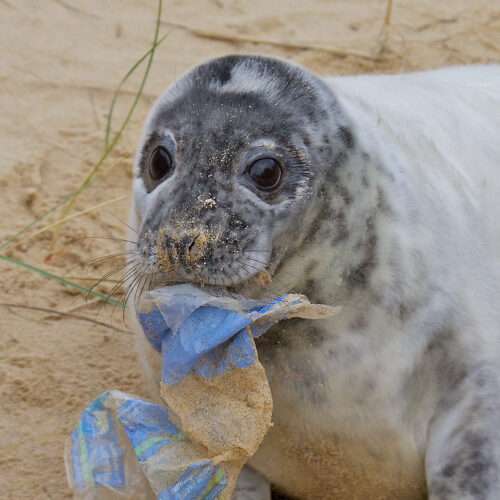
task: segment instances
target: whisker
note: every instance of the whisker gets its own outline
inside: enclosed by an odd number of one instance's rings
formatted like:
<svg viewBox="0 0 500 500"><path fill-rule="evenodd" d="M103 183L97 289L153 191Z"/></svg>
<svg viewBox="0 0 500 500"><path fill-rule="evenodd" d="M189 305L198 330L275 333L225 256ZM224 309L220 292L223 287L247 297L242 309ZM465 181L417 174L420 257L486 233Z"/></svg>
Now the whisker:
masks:
<svg viewBox="0 0 500 500"><path fill-rule="evenodd" d="M93 236L85 236L75 240L75 242L77 242L84 239L100 239L105 240L118 241L122 242L129 243L136 245L137 243L136 241L132 241L123 238L113 237Z"/></svg>
<svg viewBox="0 0 500 500"><path fill-rule="evenodd" d="M273 276L272 279L273 281L277 281L282 287L285 291L287 289L287 285L281 280L275 276ZM261 269L260 269L246 262L241 265L246 266L254 269L258 272L263 270ZM271 293L272 290L270 290L268 285L264 284L263 286L261 285L264 290L268 289Z"/></svg>
<svg viewBox="0 0 500 500"><path fill-rule="evenodd" d="M102 281L117 273L119 271L125 268L129 265L133 265L133 262L128 261L123 263L122 263L117 266L116 267L109 271L93 285L90 289L90 291L94 290ZM139 265L136 261L134 265ZM130 272L130 268L129 270L126 272Z"/></svg>
<svg viewBox="0 0 500 500"><path fill-rule="evenodd" d="M246 269L242 267L240 267L237 274L239 278L243 280L241 284L247 288L250 292L253 292L258 284L257 280L251 272ZM250 285L249 280L253 280L255 282L253 290ZM240 276L240 270L242 273L246 273L246 275Z"/></svg>
<svg viewBox="0 0 500 500"><path fill-rule="evenodd" d="M132 231L138 236L139 236L139 234L136 229L135 229L128 224L119 217L112 213L107 210L102 210L107 213L123 224Z"/></svg>
<svg viewBox="0 0 500 500"><path fill-rule="evenodd" d="M143 265L141 262L135 264L132 268L128 269L115 286L111 289L109 293L112 295L116 290L125 284L125 288L127 288L127 284L126 286L127 281L139 271L140 271Z"/></svg>
<svg viewBox="0 0 500 500"><path fill-rule="evenodd" d="M300 281L304 281L304 279L284 269L281 269L280 272L283 272ZM265 266L266 264L267 263L258 260L256 259L249 258L245 259L248 260L256 262Z"/></svg>
<svg viewBox="0 0 500 500"><path fill-rule="evenodd" d="M248 276L247 281L251 279L255 282L254 287L260 291L263 291L265 294L263 298L263 300L268 301L272 301L275 297L274 298L275 293L266 285L263 286L255 277L254 274L244 267L241 267L242 271L246 272ZM243 266L245 266L244 263Z"/></svg>
<svg viewBox="0 0 500 500"><path fill-rule="evenodd" d="M134 305L137 301L137 294L139 289L139 285L140 287L142 281L142 288L144 285L145 279L143 280L145 276L144 270L145 266L142 266L137 274L138 274L139 278L137 281L137 285L135 286L132 284L128 287L130 291L131 294L135 287L134 301ZM125 307L122 312L122 320L126 326L126 321L125 314L127 306L128 300L128 296L126 296L125 299L124 304L125 302Z"/></svg>
<svg viewBox="0 0 500 500"><path fill-rule="evenodd" d="M135 204L133 204L134 212L139 221L141 225L141 227L143 226L143 222L137 211Z"/></svg>
<svg viewBox="0 0 500 500"><path fill-rule="evenodd" d="M149 276L145 273L143 273L144 278L139 294L138 293L139 289L137 286L136 291L134 298L134 303L136 303L138 299L140 300L143 294L145 287L147 281Z"/></svg>
<svg viewBox="0 0 500 500"><path fill-rule="evenodd" d="M130 276L131 274L135 272L137 268L142 264L138 263L134 266L134 267L126 271L126 273L118 280L107 294L106 296L107 298L112 297L115 293L126 281ZM102 307L102 306L97 310L99 314Z"/></svg>
<svg viewBox="0 0 500 500"><path fill-rule="evenodd" d="M151 286L152 282L155 277L154 273L149 273L149 279L146 289L147 287L148 292L152 291L151 290Z"/></svg>
<svg viewBox="0 0 500 500"><path fill-rule="evenodd" d="M89 264L95 264L113 258L127 256L135 254L139 256L139 253L136 251L126 251L124 252L120 252L99 257L88 260L74 266L64 272L63 276L65 276L72 271L77 268L85 266Z"/></svg>
<svg viewBox="0 0 500 500"><path fill-rule="evenodd" d="M251 248L251 245L247 245L246 247L243 247L241 251L244 252L250 253L254 252L259 253L269 253L269 249ZM295 252L295 254L293 254L303 258L307 257L305 255L298 252Z"/></svg>
<svg viewBox="0 0 500 500"><path fill-rule="evenodd" d="M131 294L133 293L134 289L135 286L139 283L142 278L142 274L143 268L141 268L141 273L140 271L134 279L133 279L131 283L127 289L124 302L126 306L127 304Z"/></svg>
<svg viewBox="0 0 500 500"><path fill-rule="evenodd" d="M142 264L143 263L136 263L136 265L132 268L128 270L127 271L121 278L111 289L107 294L106 297L109 298L114 294L116 290L118 290L121 285L127 280L129 276L135 272ZM106 304L102 304L99 308L97 312L97 314L99 314L102 308ZM114 309L113 307L112 314L113 314ZM112 316L111 314L111 318L112 320Z"/></svg>

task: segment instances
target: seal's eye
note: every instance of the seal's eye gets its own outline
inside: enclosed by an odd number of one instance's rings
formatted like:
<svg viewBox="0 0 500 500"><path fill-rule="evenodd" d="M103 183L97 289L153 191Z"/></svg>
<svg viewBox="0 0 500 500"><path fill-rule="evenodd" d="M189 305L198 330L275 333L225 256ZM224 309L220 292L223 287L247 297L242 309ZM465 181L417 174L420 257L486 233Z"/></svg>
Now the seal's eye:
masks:
<svg viewBox="0 0 500 500"><path fill-rule="evenodd" d="M282 171L279 164L275 159L269 158L262 158L255 161L248 169L248 174L257 186L259 188L263 190L269 190L277 187L281 179Z"/></svg>
<svg viewBox="0 0 500 500"><path fill-rule="evenodd" d="M157 181L161 179L171 172L173 167L172 160L170 153L162 146L157 146L153 151L150 157L149 166L149 170L151 178L155 181Z"/></svg>

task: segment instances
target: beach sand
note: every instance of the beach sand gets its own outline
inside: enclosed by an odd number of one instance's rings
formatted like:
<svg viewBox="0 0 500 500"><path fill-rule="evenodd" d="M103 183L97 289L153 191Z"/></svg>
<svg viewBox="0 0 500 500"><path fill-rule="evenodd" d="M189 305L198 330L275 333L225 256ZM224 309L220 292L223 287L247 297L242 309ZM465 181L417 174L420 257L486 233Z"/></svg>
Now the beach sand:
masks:
<svg viewBox="0 0 500 500"><path fill-rule="evenodd" d="M454 1L437 0L395 1L384 44L381 36L387 1L210 0L177 0L164 2L161 33L170 33L157 51L151 73L135 113L111 157L103 164L102 176L78 197L71 214L111 200L117 201L64 223L53 247L54 228L9 247L5 254L90 287L121 259L84 263L109 254L122 252L124 235L130 196L132 158L147 111L158 94L189 67L208 58L230 53L266 53L290 58L322 74L410 71L457 64L500 61L500 0ZM120 79L149 48L153 38L157 4L151 0L85 0L0 0L0 244L77 187L102 154L108 106ZM56 282L0 260L0 496L4 499L70 499L63 464L64 444L82 409L96 396L107 389L118 389L144 397L144 379L134 351L133 340L122 320L122 310L100 303ZM124 86L111 131L116 132L140 82L143 68ZM108 293L115 283L103 281L96 289ZM63 316L26 307L52 309L72 315ZM59 209L45 220L52 223L62 216ZM371 57L382 47L378 58Z"/></svg>

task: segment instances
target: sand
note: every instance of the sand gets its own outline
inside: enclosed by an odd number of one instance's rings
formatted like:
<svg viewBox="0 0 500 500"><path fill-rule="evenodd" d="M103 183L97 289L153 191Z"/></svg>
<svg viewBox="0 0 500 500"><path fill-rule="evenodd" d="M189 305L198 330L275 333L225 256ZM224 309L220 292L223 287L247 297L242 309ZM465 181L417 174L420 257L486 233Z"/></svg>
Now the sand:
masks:
<svg viewBox="0 0 500 500"><path fill-rule="evenodd" d="M107 172L77 199L73 213L119 197L114 203L64 224L54 249L50 249L54 231L47 231L10 249L8 255L58 274L66 274L85 286L95 282L112 266L108 261L81 265L95 258L122 251L122 242L106 238L123 238L127 214L130 196L132 154L139 137L141 125L156 95L190 66L209 57L235 52L259 52L288 57L323 74L408 71L462 63L500 61L500 0L457 1L434 0L396 1L384 50L378 60L354 56L343 57L334 50L300 49L305 46L341 48L369 55L379 43L386 2L381 1L213 0L178 0L165 2L161 31L170 33L158 51L145 93L130 124L106 166ZM115 87L132 64L150 47L157 4L151 0L85 0L0 0L0 242L6 239L79 185L102 152L107 110ZM56 499L71 498L66 484L62 455L65 440L83 407L101 392L111 388L145 396L143 375L135 357L132 338L121 319L121 311L108 306L98 312L100 304L91 297L87 306L79 292L0 260L0 483L2 499ZM140 80L137 76L126 85L116 112L121 119ZM54 309L83 317L58 316L24 307ZM104 282L97 289L108 292L114 283ZM248 38L278 43L249 43ZM205 37L217 33L223 40ZM60 212L46 219L54 222ZM93 319L114 327L96 324Z"/></svg>

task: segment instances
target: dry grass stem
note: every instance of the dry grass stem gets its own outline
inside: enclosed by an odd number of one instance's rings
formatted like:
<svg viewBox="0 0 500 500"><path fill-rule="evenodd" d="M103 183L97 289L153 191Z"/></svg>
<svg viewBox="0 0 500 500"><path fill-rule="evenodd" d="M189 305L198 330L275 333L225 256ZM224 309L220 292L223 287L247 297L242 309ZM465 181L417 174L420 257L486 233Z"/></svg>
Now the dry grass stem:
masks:
<svg viewBox="0 0 500 500"><path fill-rule="evenodd" d="M333 54L338 56L345 57L350 56L368 60L373 60L377 58L374 55L367 52L340 47L325 46L319 44L297 43L266 39L256 38L248 36L233 34L208 31L190 27L186 25L168 22L163 23L187 31L195 36L208 39L240 43L247 43L262 44L292 49L305 50L316 50Z"/></svg>
<svg viewBox="0 0 500 500"><path fill-rule="evenodd" d="M11 245L11 249L28 240L46 231L59 226L77 217L81 216L115 202L120 201L127 198L126 196L120 196L120 197L112 199L84 210L63 218L53 223L48 225L37 231L25 237L18 240Z"/></svg>
<svg viewBox="0 0 500 500"><path fill-rule="evenodd" d="M127 159L133 155L134 151L131 149L124 152L126 153L121 154L119 158L108 166L104 168L103 167L101 171L98 175L97 173L96 179L104 177L104 176L117 166L121 164L123 160Z"/></svg>
<svg viewBox="0 0 500 500"><path fill-rule="evenodd" d="M101 303L101 299L96 298L96 299L90 301L86 300L85 303L81 304L68 308L61 310L57 310L60 312L66 314L74 313L74 312L84 308L89 308L100 303ZM53 319L58 316L53 313L52 313L42 318L45 319Z"/></svg>
<svg viewBox="0 0 500 500"><path fill-rule="evenodd" d="M65 277L70 280L83 281L93 281L97 282L97 281L101 280L102 283L117 283L121 280L111 279L104 279L93 277L70 276L69 276Z"/></svg>
<svg viewBox="0 0 500 500"><path fill-rule="evenodd" d="M389 32L390 24L392 13L392 9L393 1L389 0L387 2L384 23L376 44L373 51L373 54L375 58L379 56L386 47Z"/></svg>
<svg viewBox="0 0 500 500"><path fill-rule="evenodd" d="M127 330L119 328L107 323L101 322L85 316L56 310L55 309L40 307L11 303L0 302L0 306L7 308L7 309L12 308L31 310L53 314L60 316L64 316L71 317L78 320L85 321L101 326L117 331L122 333L131 334L131 332Z"/></svg>
<svg viewBox="0 0 500 500"><path fill-rule="evenodd" d="M499 47L488 40L485 40L482 36L478 36L478 40L486 47L496 52L500 53L500 47Z"/></svg>
<svg viewBox="0 0 500 500"><path fill-rule="evenodd" d="M89 84L55 80L43 79L37 75L31 75L36 77L37 81L33 83L39 88L43 86L59 88L68 88L99 93L113 94L117 91L115 88ZM136 95L136 91L121 88L118 92L121 95L127 95L134 96ZM156 99L158 94L147 92L142 92L141 97Z"/></svg>
<svg viewBox="0 0 500 500"><path fill-rule="evenodd" d="M79 14L83 14L90 17L97 19L101 18L97 15L93 13L68 4L62 0L52 0L67 9L71 11L75 12Z"/></svg>

